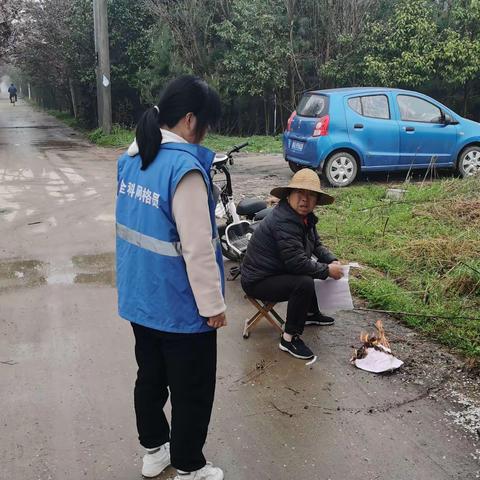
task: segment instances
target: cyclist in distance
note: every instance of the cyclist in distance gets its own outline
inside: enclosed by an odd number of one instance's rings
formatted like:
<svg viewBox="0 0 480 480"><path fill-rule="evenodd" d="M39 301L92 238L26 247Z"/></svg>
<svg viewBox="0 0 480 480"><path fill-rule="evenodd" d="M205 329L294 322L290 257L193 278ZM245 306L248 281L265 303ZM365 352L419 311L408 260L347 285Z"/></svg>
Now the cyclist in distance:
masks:
<svg viewBox="0 0 480 480"><path fill-rule="evenodd" d="M15 103L17 100L17 89L16 87L12 82L8 90L10 101L11 103Z"/></svg>

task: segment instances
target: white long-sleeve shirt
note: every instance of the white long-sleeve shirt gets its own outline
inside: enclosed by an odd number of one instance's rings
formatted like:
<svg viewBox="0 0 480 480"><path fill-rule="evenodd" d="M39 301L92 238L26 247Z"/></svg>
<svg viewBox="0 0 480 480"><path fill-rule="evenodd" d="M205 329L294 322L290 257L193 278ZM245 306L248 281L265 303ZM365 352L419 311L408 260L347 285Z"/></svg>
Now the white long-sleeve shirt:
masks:
<svg viewBox="0 0 480 480"><path fill-rule="evenodd" d="M221 283L219 270L216 261L214 247L212 243L210 214L208 204L208 194L205 182L200 172L193 171L186 174L179 183L174 194L172 205L172 210L182 248L182 254L186 264L187 274L200 315L208 318L224 312L226 307L221 290ZM168 130L161 129L162 137L162 143L188 143L185 139ZM138 152L138 146L135 140L128 149L128 155L135 156Z"/></svg>

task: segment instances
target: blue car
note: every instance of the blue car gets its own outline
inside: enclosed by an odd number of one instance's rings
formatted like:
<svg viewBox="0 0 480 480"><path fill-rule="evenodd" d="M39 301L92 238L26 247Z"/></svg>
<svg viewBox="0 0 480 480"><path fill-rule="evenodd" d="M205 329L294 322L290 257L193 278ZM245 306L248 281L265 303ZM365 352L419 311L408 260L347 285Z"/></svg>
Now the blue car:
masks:
<svg viewBox="0 0 480 480"><path fill-rule="evenodd" d="M341 187L349 185L357 176L359 172L381 172L399 170L422 169L432 167L456 169L462 177L480 173L480 123L465 119L435 100L421 93L398 89L363 87L359 88L345 88L311 91L304 94L297 107L290 117L283 138L284 157L293 171L306 167L318 170L332 186Z"/></svg>

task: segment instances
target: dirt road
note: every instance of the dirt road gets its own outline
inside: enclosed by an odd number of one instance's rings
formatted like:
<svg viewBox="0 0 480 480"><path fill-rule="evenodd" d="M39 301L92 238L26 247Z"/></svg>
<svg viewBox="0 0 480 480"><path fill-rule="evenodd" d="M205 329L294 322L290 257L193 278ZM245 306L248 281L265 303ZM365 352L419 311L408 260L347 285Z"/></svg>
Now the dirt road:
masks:
<svg viewBox="0 0 480 480"><path fill-rule="evenodd" d="M132 390L135 374L131 326L116 316L116 294L113 286L115 170L116 151L92 146L73 131L20 101L12 108L5 97L0 99L0 401L0 478L7 480L140 479L141 449L137 443L132 402ZM357 345L361 330L372 326L379 315L351 311L338 315L334 327L310 328L305 335L309 345L320 355L318 361L310 366L279 351L277 334L266 324L259 326L247 341L242 338L243 321L253 313L236 281L227 283L228 327L220 331L217 395L206 453L208 458L224 468L228 480L470 480L480 477L478 378L468 373L459 360L389 318L384 319L394 352L405 361L405 367L395 374L379 376L363 372L348 364L352 345ZM288 180L291 174L280 156L240 156L232 171L238 195L252 191L265 194L271 187ZM171 468L160 479L174 476Z"/></svg>

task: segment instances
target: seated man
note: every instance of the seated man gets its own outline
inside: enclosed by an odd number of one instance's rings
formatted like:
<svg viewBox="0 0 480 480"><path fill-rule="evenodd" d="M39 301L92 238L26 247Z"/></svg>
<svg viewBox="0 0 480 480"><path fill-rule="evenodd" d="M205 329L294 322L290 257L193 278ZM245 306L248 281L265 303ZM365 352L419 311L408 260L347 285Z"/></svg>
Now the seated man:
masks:
<svg viewBox="0 0 480 480"><path fill-rule="evenodd" d="M249 296L266 301L288 301L287 316L284 332L280 341L279 348L297 358L306 359L313 358L313 353L301 339L305 324L328 325L333 323L333 319L322 315L318 310L314 284L314 278L325 279L329 276L339 280L343 275L341 264L321 243L316 230L317 217L312 213L316 205L333 204L334 198L321 191L317 173L309 169L302 169L294 175L288 186L275 188L271 191L272 195L280 198L280 202L266 218L258 226L249 242L246 254L241 269L241 281L243 289Z"/></svg>

